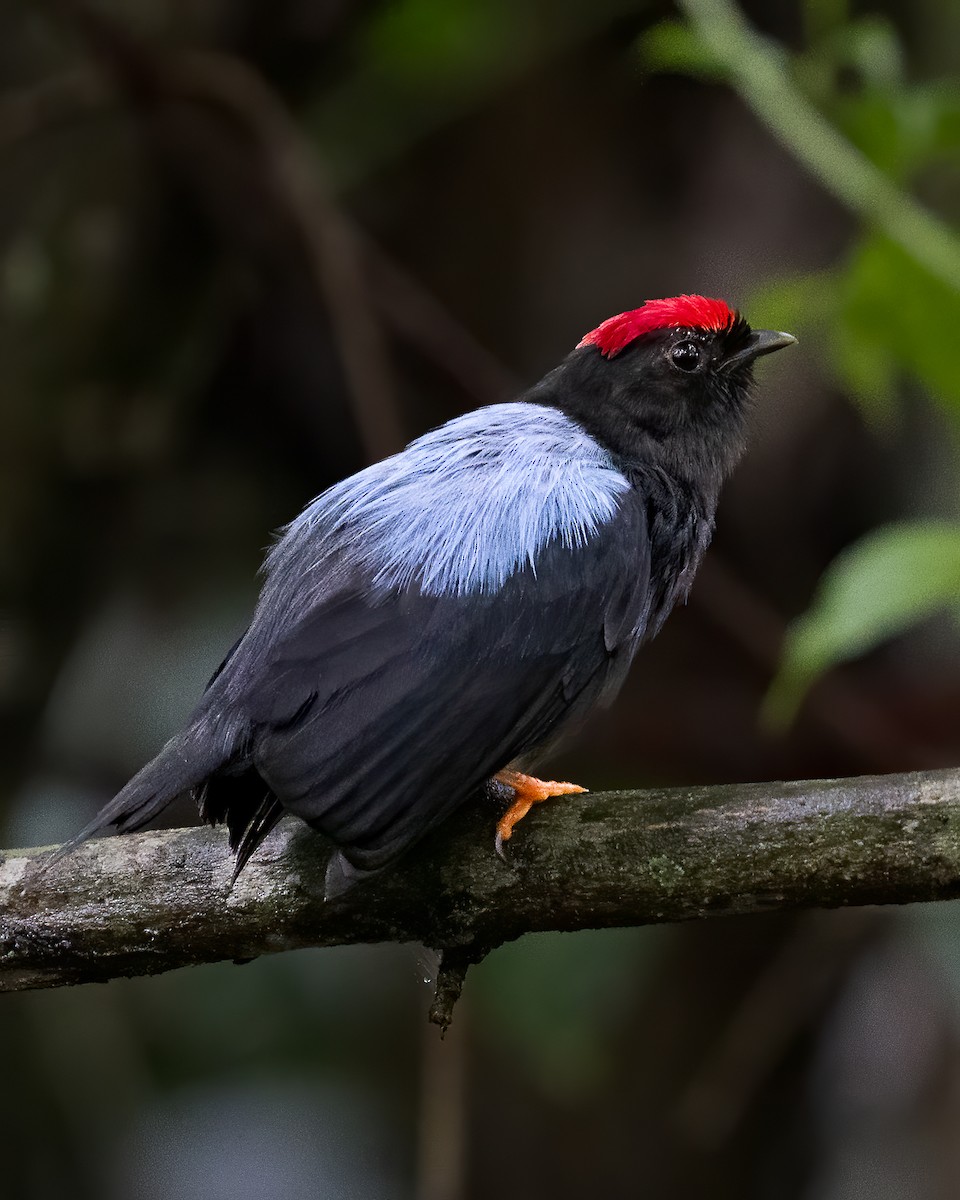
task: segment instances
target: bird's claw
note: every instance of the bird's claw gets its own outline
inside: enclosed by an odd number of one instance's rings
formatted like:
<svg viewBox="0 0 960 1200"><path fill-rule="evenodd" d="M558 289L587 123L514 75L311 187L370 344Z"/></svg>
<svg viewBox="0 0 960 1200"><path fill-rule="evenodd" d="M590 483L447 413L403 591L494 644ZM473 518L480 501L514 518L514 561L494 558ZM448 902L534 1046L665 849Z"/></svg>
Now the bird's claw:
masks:
<svg viewBox="0 0 960 1200"><path fill-rule="evenodd" d="M510 839L515 825L526 816L532 806L545 800L558 796L585 792L586 788L567 782L545 781L510 770L503 770L491 782L491 787L496 786L508 790L513 797L513 803L498 823L495 844L496 855L505 863L510 864L504 848L505 842Z"/></svg>

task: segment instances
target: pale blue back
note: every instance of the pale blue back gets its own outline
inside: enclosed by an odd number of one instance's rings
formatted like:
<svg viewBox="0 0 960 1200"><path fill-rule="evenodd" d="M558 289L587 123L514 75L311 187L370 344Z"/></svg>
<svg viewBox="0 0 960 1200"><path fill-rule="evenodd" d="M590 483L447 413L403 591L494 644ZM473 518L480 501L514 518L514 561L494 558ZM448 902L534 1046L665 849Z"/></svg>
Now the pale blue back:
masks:
<svg viewBox="0 0 960 1200"><path fill-rule="evenodd" d="M579 547L616 514L619 499L631 486L602 447L557 408L517 401L472 411L415 440L405 450L350 477L319 496L287 528L264 565L273 584L292 570L309 573L336 557L361 567L377 586L392 590L417 585L425 594L461 594L498 591L508 577L528 564L535 570L538 553L553 539L570 548Z"/></svg>

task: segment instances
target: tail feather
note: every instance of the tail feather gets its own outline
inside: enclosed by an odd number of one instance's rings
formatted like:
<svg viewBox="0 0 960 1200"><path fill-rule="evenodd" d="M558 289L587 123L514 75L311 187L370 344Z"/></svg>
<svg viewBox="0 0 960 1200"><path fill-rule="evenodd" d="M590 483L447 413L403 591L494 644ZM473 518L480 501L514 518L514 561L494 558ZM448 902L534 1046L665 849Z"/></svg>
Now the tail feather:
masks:
<svg viewBox="0 0 960 1200"><path fill-rule="evenodd" d="M196 792L201 819L212 825L227 823L230 846L237 856L233 878L234 883L249 859L283 815L283 807L255 769L251 767L236 768L208 779Z"/></svg>
<svg viewBox="0 0 960 1200"><path fill-rule="evenodd" d="M218 745L201 728L191 727L170 739L156 757L143 767L91 821L50 856L48 863L56 862L76 849L81 843L112 825L122 834L139 829L155 817L177 797L198 786L230 757L229 751Z"/></svg>
<svg viewBox="0 0 960 1200"><path fill-rule="evenodd" d="M231 846L236 854L236 863L231 882L235 883L240 873L252 855L282 817L284 812L282 805L270 792L266 792L257 810L240 836L231 835Z"/></svg>

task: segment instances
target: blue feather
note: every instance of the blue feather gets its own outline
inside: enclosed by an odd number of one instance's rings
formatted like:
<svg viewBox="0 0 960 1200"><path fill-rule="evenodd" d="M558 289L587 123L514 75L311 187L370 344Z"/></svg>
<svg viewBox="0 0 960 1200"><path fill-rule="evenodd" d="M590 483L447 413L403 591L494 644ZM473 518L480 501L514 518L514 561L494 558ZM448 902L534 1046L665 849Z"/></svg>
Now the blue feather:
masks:
<svg viewBox="0 0 960 1200"><path fill-rule="evenodd" d="M524 401L487 407L461 416L415 440L402 452L361 471L320 495L286 529L264 563L270 590L292 587L299 607L309 601L303 586L317 598L328 591L339 564L359 565L379 589L400 590L416 585L428 596L498 591L509 577L528 563L535 569L537 555L552 540L572 549L581 546L617 513L619 499L631 486L609 456L583 429L558 410Z"/></svg>

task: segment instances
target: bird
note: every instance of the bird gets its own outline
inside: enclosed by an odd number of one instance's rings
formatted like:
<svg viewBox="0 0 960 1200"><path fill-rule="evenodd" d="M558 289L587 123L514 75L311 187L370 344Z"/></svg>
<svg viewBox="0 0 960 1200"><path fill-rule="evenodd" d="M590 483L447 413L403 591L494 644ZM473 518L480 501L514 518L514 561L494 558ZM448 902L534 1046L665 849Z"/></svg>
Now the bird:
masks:
<svg viewBox="0 0 960 1200"><path fill-rule="evenodd" d="M723 300L688 294L644 302L597 325L555 368L512 402L492 404L460 415L323 492L282 530L264 558L262 590L249 626L218 667L187 723L60 852L113 825L120 833L140 829L178 796L191 792L206 823L227 825L237 876L281 816L292 813L334 843L324 882L328 900L391 865L462 805L489 789L511 804L496 824L495 847L500 854L533 803L585 789L572 783L540 780L526 772L595 706L613 700L640 645L656 636L674 605L685 598L712 534L720 488L744 451L755 360L796 342L791 334L756 329Z"/></svg>

